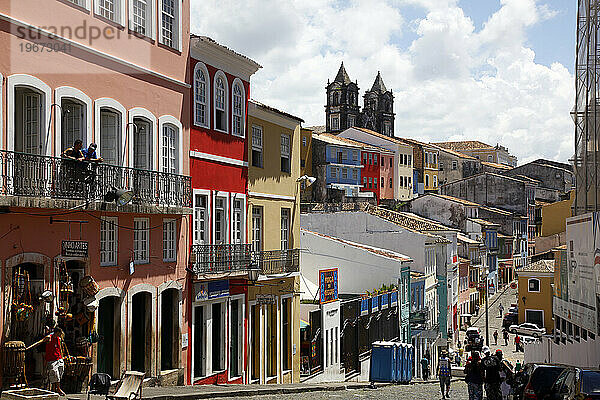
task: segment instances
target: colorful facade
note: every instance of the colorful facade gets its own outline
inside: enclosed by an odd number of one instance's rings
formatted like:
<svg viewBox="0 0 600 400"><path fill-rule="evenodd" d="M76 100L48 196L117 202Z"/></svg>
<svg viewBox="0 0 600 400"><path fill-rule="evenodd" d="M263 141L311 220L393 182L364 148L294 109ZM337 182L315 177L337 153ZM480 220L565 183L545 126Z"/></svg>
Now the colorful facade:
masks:
<svg viewBox="0 0 600 400"><path fill-rule="evenodd" d="M305 128L301 128L300 158L300 176L314 177L312 162L312 130ZM301 199L303 202L312 200L312 190L311 185L308 184L308 181L301 181L300 185Z"/></svg>
<svg viewBox="0 0 600 400"><path fill-rule="evenodd" d="M263 145L263 162L261 166L252 163L249 169L248 189L250 208L247 224L253 252L257 255L263 273L256 286L250 286L248 294L248 332L249 342L247 354L248 363L246 383L299 383L300 352L293 349L300 349L299 308L300 304L299 289L300 205L300 183L301 119L252 100L249 105L249 118L248 125L251 129L253 143L256 135L260 135Z"/></svg>
<svg viewBox="0 0 600 400"><path fill-rule="evenodd" d="M3 21L0 39L5 55L0 62L0 79L2 95L0 146L0 203L3 207L2 226L7 229L0 248L2 272L1 341L22 340L29 346L42 335L47 315L65 329L67 346L72 355L90 355L92 372L105 372L117 380L123 370L143 370L148 377L164 378L173 375L175 383L183 377L187 350L182 344L182 334L189 315L185 310L187 289L184 285L188 218L191 211L191 189L188 166L188 112L187 63L190 6L185 2L163 2L156 8L146 4L143 17L133 22L133 8L126 2L119 2L119 10L91 7L90 2L48 1L41 8L38 2L27 0L0 4ZM20 293L13 293L13 283L27 275L33 310L25 321L14 320L10 304ZM86 147L93 142L104 162L69 161L59 156L79 138ZM44 377L43 353L31 352L26 357L27 379L33 385ZM95 39L76 34L73 22L106 33ZM115 205L113 188L128 190L129 204ZM95 331L104 341L75 348ZM48 289L55 299L47 303L37 301L39 294ZM98 286L82 288L80 284L85 276L93 276ZM91 308L84 308L84 299L97 300ZM47 26L57 27L58 34L48 35Z"/></svg>

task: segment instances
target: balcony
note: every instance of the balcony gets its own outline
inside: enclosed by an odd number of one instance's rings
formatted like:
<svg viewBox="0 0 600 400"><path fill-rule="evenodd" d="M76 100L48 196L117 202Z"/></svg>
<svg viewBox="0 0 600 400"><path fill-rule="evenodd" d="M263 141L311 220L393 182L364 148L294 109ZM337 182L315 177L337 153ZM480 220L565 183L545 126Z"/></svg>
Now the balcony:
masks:
<svg viewBox="0 0 600 400"><path fill-rule="evenodd" d="M254 253L254 259L260 268L262 273L267 275L288 273L299 272L300 250L298 249L289 249L287 250L261 251Z"/></svg>
<svg viewBox="0 0 600 400"><path fill-rule="evenodd" d="M15 196L15 198L32 198L56 200L74 200L94 202L103 198L105 194L113 188L128 190L134 193L132 204L150 206L191 207L191 178L187 176L155 171L131 168L92 162L80 162L59 158L0 150L0 196ZM16 202L3 205L21 205ZM35 203L27 202L28 207ZM50 208L57 205L45 205ZM95 208L92 204L87 208Z"/></svg>
<svg viewBox="0 0 600 400"><path fill-rule="evenodd" d="M193 245L191 248L190 258L191 268L194 273L201 274L246 273L250 268L257 267L261 274L268 275L299 272L299 249L280 250L268 251L252 251L252 244L220 244L218 245Z"/></svg>
<svg viewBox="0 0 600 400"><path fill-rule="evenodd" d="M252 261L252 244L219 244L217 245L194 245L191 247L190 258L191 268L194 273L199 274L215 274L237 272L247 272L251 265Z"/></svg>

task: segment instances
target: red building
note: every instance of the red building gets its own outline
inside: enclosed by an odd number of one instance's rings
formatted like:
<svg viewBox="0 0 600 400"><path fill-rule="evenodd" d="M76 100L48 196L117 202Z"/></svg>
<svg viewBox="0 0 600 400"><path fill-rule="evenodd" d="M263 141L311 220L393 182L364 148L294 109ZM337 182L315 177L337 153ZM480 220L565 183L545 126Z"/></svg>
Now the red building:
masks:
<svg viewBox="0 0 600 400"><path fill-rule="evenodd" d="M260 67L256 62L217 43L208 37L192 36L190 46L191 97L190 158L190 173L192 180L194 212L190 224L191 240L189 289L191 322L188 328L189 342L187 384L243 383L244 358L247 330L245 325L247 305L247 273L250 262L250 249L247 244L245 222L247 218L248 148L246 125L248 100L250 93L250 78Z"/></svg>
<svg viewBox="0 0 600 400"><path fill-rule="evenodd" d="M361 156L363 168L361 171L362 183L361 192L372 192L379 204L380 186L380 153L379 149L374 148L362 145L364 146L361 152Z"/></svg>

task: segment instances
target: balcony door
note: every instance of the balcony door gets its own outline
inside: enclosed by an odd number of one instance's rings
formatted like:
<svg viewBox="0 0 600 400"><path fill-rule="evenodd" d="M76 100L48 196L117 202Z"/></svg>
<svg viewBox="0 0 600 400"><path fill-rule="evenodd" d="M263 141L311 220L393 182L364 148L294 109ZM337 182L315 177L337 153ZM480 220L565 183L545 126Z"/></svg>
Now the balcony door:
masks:
<svg viewBox="0 0 600 400"><path fill-rule="evenodd" d="M78 139L84 141L84 146L90 144L85 142L86 133L85 130L86 114L85 116L86 107L81 102L68 98L62 100L61 108L62 106L62 124L61 141L63 150L73 145L74 141Z"/></svg>
<svg viewBox="0 0 600 400"><path fill-rule="evenodd" d="M134 179L134 190L139 198L151 198L155 190L155 180L152 172L152 152L153 140L152 123L147 119L138 117L133 119L133 128L134 132L133 139L133 153Z"/></svg>
<svg viewBox="0 0 600 400"><path fill-rule="evenodd" d="M103 108L100 112L100 131L101 141L100 156L103 157L106 164L115 165L121 165L120 158L121 154L120 149L121 139L120 135L122 122L120 113L117 112L109 108Z"/></svg>

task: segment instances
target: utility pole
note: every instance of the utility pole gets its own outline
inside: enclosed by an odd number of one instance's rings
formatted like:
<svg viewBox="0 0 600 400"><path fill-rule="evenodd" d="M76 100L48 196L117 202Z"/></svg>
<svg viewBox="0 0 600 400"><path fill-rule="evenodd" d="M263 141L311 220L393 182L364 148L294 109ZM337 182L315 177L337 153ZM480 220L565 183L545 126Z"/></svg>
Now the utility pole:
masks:
<svg viewBox="0 0 600 400"><path fill-rule="evenodd" d="M489 346L489 320L488 322L489 313L488 300L489 284L487 276L485 278L485 286L486 284L485 291L485 320L486 340L486 346L490 347Z"/></svg>

